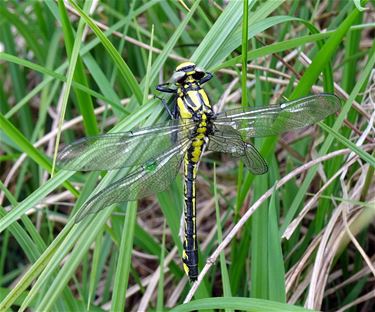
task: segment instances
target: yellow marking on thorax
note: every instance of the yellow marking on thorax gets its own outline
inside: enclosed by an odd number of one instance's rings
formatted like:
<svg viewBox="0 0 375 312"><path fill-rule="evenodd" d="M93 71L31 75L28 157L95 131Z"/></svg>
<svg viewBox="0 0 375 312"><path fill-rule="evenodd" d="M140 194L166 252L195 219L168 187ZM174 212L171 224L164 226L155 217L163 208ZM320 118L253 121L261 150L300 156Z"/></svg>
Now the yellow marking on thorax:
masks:
<svg viewBox="0 0 375 312"><path fill-rule="evenodd" d="M200 104L202 104L200 100L199 93L197 91L193 90L187 92L188 97L190 98L194 105L195 106L191 108L195 111L196 111L200 110L202 105Z"/></svg>
<svg viewBox="0 0 375 312"><path fill-rule="evenodd" d="M201 89L198 91L200 95L201 95L204 102L206 106L211 107L208 97L204 89Z"/></svg>
<svg viewBox="0 0 375 312"><path fill-rule="evenodd" d="M182 119L188 119L192 118L192 114L186 109L183 99L181 97L177 97L177 104L179 109L179 113Z"/></svg>

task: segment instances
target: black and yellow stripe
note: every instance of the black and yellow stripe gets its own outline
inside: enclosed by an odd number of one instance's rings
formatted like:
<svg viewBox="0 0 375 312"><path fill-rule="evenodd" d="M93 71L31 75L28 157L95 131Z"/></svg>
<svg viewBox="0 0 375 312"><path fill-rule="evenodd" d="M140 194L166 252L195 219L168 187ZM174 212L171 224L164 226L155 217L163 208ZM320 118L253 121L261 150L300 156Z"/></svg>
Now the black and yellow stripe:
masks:
<svg viewBox="0 0 375 312"><path fill-rule="evenodd" d="M184 207L185 229L183 260L184 269L190 280L195 281L198 275L198 246L196 226L196 176L199 163L201 156L208 141L207 132L206 116L203 113L202 120L199 124L193 137L191 145L185 154L184 161Z"/></svg>
<svg viewBox="0 0 375 312"><path fill-rule="evenodd" d="M182 124L188 120L192 120L196 121L196 126L190 137L190 145L184 156L184 211L185 227L184 240L183 245L184 249L182 259L185 272L189 277L190 281L195 281L198 276L198 244L196 226L196 177L200 159L209 140L208 136L212 128L212 123L211 119L214 114L205 90L200 85L212 79L212 74L200 70L193 62L186 62L181 64L177 67L173 79L177 89L172 89L166 84L159 85L157 89L162 92L172 93L176 93L176 108Z"/></svg>

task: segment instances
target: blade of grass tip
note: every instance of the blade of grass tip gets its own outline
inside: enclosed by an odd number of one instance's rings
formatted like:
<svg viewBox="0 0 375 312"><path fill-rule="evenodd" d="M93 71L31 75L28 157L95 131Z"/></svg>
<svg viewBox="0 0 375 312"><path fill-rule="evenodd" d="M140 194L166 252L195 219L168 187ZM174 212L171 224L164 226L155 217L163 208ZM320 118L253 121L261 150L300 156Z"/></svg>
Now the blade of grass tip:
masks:
<svg viewBox="0 0 375 312"><path fill-rule="evenodd" d="M189 13L190 11L189 7L185 4L183 0L179 0L179 2Z"/></svg>
<svg viewBox="0 0 375 312"><path fill-rule="evenodd" d="M67 75L67 81L62 90L63 94L61 106L61 111L58 123L58 130L55 143L54 155L53 159L51 176L53 177L56 164L56 161L61 133L61 128L63 123L66 110L67 103L69 98L70 91L76 66L78 60L81 43L85 24L83 22L81 18L80 20L74 42ZM59 0L59 7L63 6L65 10L65 6L62 0Z"/></svg>
<svg viewBox="0 0 375 312"><path fill-rule="evenodd" d="M242 95L241 101L242 107L246 107L248 105L247 92L247 61L248 39L248 0L244 0L243 3L243 8L242 29L242 65L241 86L242 91L241 95Z"/></svg>
<svg viewBox="0 0 375 312"><path fill-rule="evenodd" d="M220 254L220 265L222 277L223 296L227 297L231 297L232 295L229 276L225 258L225 253L223 250ZM222 233L220 213L218 197L217 189L216 168L216 163L214 163L213 172L214 179L213 183L214 189L214 197L215 205L216 219L217 233L218 243L219 245L222 241L222 237L223 237ZM228 311L228 312L233 310L225 310Z"/></svg>
<svg viewBox="0 0 375 312"><path fill-rule="evenodd" d="M128 66L119 53L112 44L106 36L89 16L72 0L68 0L71 5L77 10L79 14L82 18L88 25L100 40L107 51L113 60L126 83L126 87L129 87L129 91L134 95L138 103L142 103L142 98L143 98L141 90L135 77Z"/></svg>
<svg viewBox="0 0 375 312"><path fill-rule="evenodd" d="M356 7L359 11L364 11L365 9L364 5L366 4L364 3L362 2L364 1L358 0L353 0L354 3ZM361 4L363 3L363 5Z"/></svg>
<svg viewBox="0 0 375 312"><path fill-rule="evenodd" d="M145 75L144 71L147 70L143 67L147 67L145 65L147 62L147 55L145 50L143 49L141 49L140 53L139 51L139 56L136 63L137 63L136 70L141 73L142 73L143 77ZM132 24L134 27L136 35L136 41L137 39L140 43L142 41L141 28L142 26L137 22L136 18L134 18Z"/></svg>
<svg viewBox="0 0 375 312"><path fill-rule="evenodd" d="M150 81L151 68L152 60L152 53L154 34L154 25L152 25L151 33L150 48L148 58L148 62L146 71L146 75L144 83L144 91L142 105L146 104L148 100L149 87Z"/></svg>
<svg viewBox="0 0 375 312"><path fill-rule="evenodd" d="M160 274L158 286L157 296L157 300L156 311L164 311L163 307L164 289L164 269L165 251L166 245L165 247L166 227L166 220L165 218L163 224L162 245L160 257Z"/></svg>
<svg viewBox="0 0 375 312"><path fill-rule="evenodd" d="M121 241L114 282L112 300L111 311L124 311L126 299L126 292L128 284L129 274L132 263L131 261L132 257L133 242L137 211L137 202L129 202L127 207L124 225L122 234Z"/></svg>

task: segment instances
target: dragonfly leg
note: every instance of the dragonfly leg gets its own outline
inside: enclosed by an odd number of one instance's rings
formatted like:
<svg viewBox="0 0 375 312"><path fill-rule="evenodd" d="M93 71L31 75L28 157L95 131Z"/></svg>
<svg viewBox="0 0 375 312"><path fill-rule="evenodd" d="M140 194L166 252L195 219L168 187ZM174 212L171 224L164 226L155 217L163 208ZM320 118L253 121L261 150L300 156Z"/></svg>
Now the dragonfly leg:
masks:
<svg viewBox="0 0 375 312"><path fill-rule="evenodd" d="M169 115L172 119L176 119L175 114L175 107L172 112L167 105L167 101L165 99L154 94L154 97L160 100L162 104L167 111ZM173 107L177 106L173 104Z"/></svg>
<svg viewBox="0 0 375 312"><path fill-rule="evenodd" d="M212 79L213 75L212 73L208 72L206 72L206 74L203 78L199 80L199 84L203 84L207 82Z"/></svg>
<svg viewBox="0 0 375 312"><path fill-rule="evenodd" d="M164 84L160 84L156 86L156 90L161 92L168 93L177 93L177 89L174 89L169 87L170 83L162 83Z"/></svg>
<svg viewBox="0 0 375 312"><path fill-rule="evenodd" d="M173 109L172 113L168 106L166 100L156 95L153 95L161 101L163 105L166 109L168 113L171 117L172 119L176 119L178 118L178 114L176 104L176 97L174 97L172 101L173 103ZM165 93L170 93L175 94L177 93L177 89L174 89L169 87L170 83L162 83L164 84L159 84L156 88L156 90Z"/></svg>

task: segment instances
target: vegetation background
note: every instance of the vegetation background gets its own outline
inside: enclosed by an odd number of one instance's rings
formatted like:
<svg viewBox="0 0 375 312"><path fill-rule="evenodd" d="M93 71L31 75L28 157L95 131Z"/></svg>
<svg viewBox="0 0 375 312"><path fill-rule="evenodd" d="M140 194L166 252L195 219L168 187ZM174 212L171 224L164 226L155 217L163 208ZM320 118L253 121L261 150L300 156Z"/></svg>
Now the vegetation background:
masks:
<svg viewBox="0 0 375 312"><path fill-rule="evenodd" d="M93 1L0 1L0 310L65 311L160 311L172 308L176 311L215 309L259 311L297 311L305 308L329 311L374 311L374 213L374 186L375 28L374 1L347 0L295 1L272 0L216 1L113 0ZM269 174L253 177L238 162L224 155L208 154L201 163L198 182L198 227L201 267L208 264L199 285L190 285L183 273L180 258L182 247L179 234L182 203L181 175L168 191L135 203L113 206L78 223L74 223L74 215L89 195L113 181L117 173L74 173L52 169L57 143L66 144L82 137L99 133L126 131L138 126L148 126L168 118L160 101L152 98L155 84L168 80L178 62L192 60L216 75L206 88L218 111L241 105L262 106L321 92L336 93L342 100L342 111L315 126L286 134L278 138L256 139L255 143L269 163Z"/></svg>

